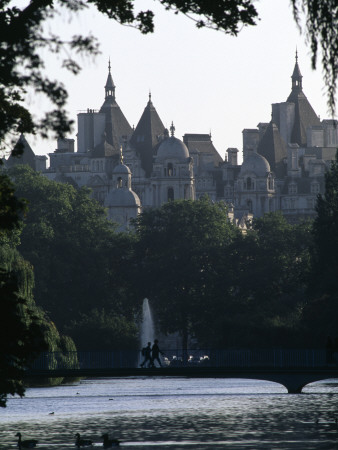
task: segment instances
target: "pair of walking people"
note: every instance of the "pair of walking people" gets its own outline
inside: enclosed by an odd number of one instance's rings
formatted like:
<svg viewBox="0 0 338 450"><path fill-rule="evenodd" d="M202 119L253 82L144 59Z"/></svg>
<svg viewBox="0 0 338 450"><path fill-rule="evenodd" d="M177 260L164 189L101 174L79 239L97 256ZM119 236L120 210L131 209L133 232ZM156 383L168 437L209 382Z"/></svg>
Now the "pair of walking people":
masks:
<svg viewBox="0 0 338 450"><path fill-rule="evenodd" d="M151 342L148 342L147 346L146 347L142 349L142 355L144 356L144 360L143 361L140 365L142 367L156 367L154 363L156 359L160 367L162 367L162 364L159 355L164 353L160 350L157 338L154 342L153 346L151 346Z"/></svg>

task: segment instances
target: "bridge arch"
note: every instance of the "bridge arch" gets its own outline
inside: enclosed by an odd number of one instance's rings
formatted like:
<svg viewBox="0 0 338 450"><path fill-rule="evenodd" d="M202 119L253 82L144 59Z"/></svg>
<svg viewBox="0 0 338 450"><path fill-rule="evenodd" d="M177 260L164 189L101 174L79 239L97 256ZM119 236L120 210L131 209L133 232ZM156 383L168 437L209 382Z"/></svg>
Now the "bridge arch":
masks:
<svg viewBox="0 0 338 450"><path fill-rule="evenodd" d="M302 389L309 384L320 381L336 378L337 375L329 375L306 373L303 370L297 373L293 372L269 372L267 371L265 374L261 372L257 373L236 374L223 374L223 378L236 378L241 379L262 380L272 382L281 385L286 388L288 393L293 394L298 394L302 393Z"/></svg>

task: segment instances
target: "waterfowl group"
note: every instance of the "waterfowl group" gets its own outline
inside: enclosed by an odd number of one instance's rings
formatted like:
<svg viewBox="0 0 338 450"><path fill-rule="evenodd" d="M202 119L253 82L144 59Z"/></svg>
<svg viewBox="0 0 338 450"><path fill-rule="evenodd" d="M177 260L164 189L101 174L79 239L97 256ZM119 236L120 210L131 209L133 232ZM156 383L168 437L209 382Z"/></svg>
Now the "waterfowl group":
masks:
<svg viewBox="0 0 338 450"><path fill-rule="evenodd" d="M35 448L38 443L38 441L34 439L22 440L20 431L16 435L18 438L18 444L19 450L29 448ZM109 439L109 434L102 434L103 442L103 448L110 448L119 446L120 442L116 439ZM76 433L75 436L76 437L75 446L78 448L84 447L88 447L93 445L93 441L89 439L82 439L79 433Z"/></svg>
<svg viewBox="0 0 338 450"><path fill-rule="evenodd" d="M19 450L20 450L24 448L33 448L37 446L38 441L34 439L26 440L22 440L22 436L20 432L19 431L16 435L18 438L18 444Z"/></svg>

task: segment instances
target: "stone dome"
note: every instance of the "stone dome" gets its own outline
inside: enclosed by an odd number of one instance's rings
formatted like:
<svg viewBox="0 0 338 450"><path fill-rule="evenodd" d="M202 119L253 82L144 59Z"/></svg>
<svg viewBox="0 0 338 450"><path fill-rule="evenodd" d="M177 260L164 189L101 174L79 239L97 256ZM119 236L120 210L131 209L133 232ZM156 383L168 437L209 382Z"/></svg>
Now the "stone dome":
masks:
<svg viewBox="0 0 338 450"><path fill-rule="evenodd" d="M110 192L106 198L104 204L105 207L140 207L141 203L139 198L135 192L129 189L119 188L121 189L115 189Z"/></svg>
<svg viewBox="0 0 338 450"><path fill-rule="evenodd" d="M115 166L113 170L113 174L127 174L127 175L131 174L129 167L124 164L121 163L116 166Z"/></svg>
<svg viewBox="0 0 338 450"><path fill-rule="evenodd" d="M166 159L174 159L183 161L189 158L189 152L187 147L182 141L175 137L171 136L163 141L160 145L157 152L156 161L162 161Z"/></svg>
<svg viewBox="0 0 338 450"><path fill-rule="evenodd" d="M239 176L243 176L246 174L253 174L259 177L264 177L271 171L270 166L267 160L261 155L251 150L247 155L244 160L243 164L242 164Z"/></svg>

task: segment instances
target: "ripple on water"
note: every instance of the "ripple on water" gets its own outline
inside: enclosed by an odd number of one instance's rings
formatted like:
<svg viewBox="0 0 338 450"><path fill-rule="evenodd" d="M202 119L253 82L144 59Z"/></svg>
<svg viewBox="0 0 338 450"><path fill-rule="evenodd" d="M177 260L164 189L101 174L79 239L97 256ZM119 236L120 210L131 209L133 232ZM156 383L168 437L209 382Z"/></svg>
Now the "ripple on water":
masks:
<svg viewBox="0 0 338 450"><path fill-rule="evenodd" d="M24 438L39 438L39 449L61 449L74 448L75 433L79 432L82 436L93 440L96 448L102 446L101 435L105 432L122 441L121 448L212 449L222 448L235 449L296 449L338 449L338 431L335 419L338 414L337 394L338 390L338 380L313 384L305 388L303 395L287 395L284 387L263 381L208 379L131 379L113 379L84 380L76 385L36 389L28 389L25 399L15 398L9 399L8 408L0 411L1 440L0 449L16 448L16 432L21 431Z"/></svg>

